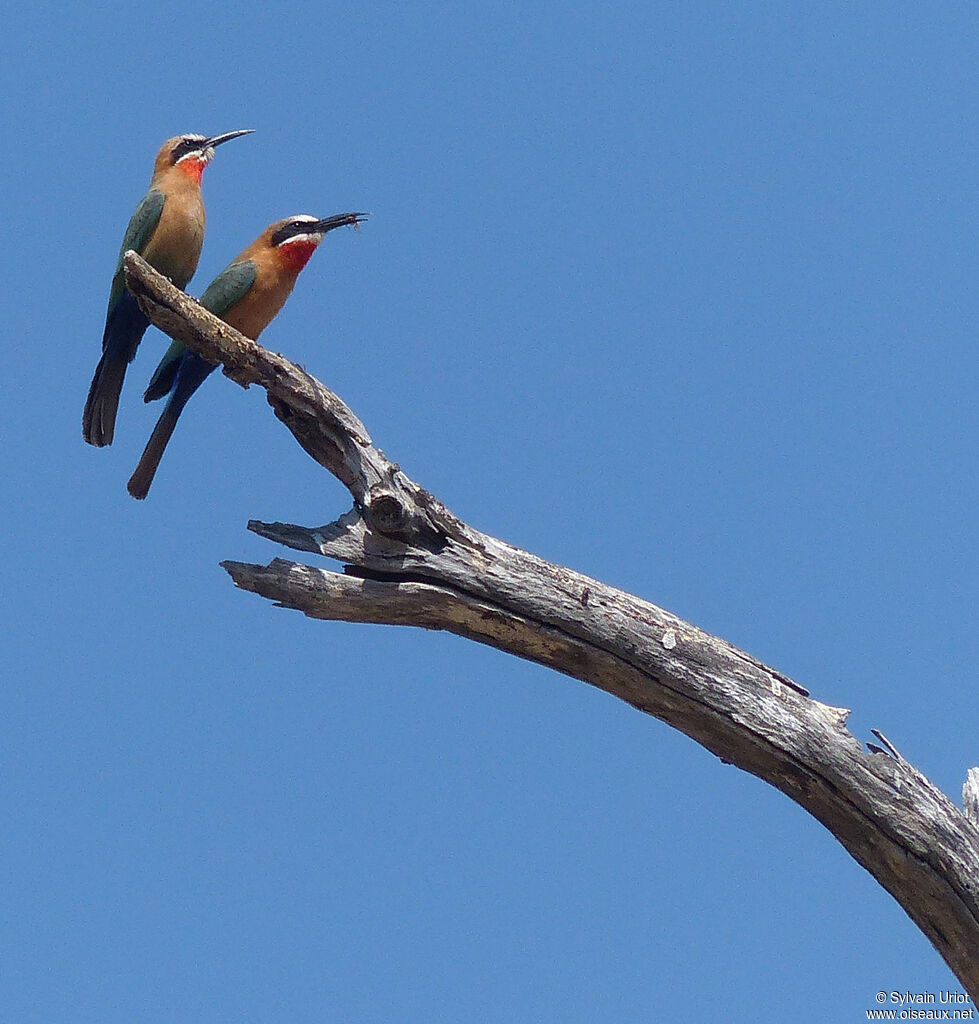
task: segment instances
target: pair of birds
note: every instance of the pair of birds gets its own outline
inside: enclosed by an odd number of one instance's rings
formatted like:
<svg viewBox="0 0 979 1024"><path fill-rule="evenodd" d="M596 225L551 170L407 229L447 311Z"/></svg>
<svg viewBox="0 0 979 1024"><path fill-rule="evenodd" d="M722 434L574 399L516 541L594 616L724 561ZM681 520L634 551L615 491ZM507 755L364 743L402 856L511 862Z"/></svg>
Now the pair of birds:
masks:
<svg viewBox="0 0 979 1024"><path fill-rule="evenodd" d="M132 216L122 244L110 294L100 359L89 391L83 415L83 437L88 443L100 447L112 444L120 394L126 371L150 322L124 284L123 254L132 248L182 290L196 271L203 243L205 214L201 193L201 178L218 145L252 132L247 129L209 137L192 133L168 139L158 152L149 191ZM282 308L299 274L327 232L342 226L358 224L367 214L351 212L322 219L303 214L273 223L213 280L199 300L203 306L254 341ZM216 367L175 341L168 349L143 395L146 402L170 396L127 487L134 498L145 498L178 419L188 400Z"/></svg>

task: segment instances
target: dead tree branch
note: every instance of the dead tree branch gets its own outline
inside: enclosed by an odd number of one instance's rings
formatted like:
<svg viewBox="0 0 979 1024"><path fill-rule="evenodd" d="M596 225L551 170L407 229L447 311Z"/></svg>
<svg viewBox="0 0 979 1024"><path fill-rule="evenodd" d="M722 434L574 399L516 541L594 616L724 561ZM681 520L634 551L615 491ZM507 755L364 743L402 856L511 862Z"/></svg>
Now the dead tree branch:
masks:
<svg viewBox="0 0 979 1024"><path fill-rule="evenodd" d="M151 322L205 358L224 365L224 374L243 386L257 383L266 389L271 408L309 455L346 485L355 501L350 513L315 529L279 523L249 522L249 529L273 541L342 562L343 574L275 558L268 566L223 562L236 585L313 618L416 626L453 632L550 667L602 689L686 733L721 758L774 785L817 818L896 899L940 953L974 1001L979 1001L979 826L973 777L966 788L967 813L959 809L878 734L879 744L866 749L845 727L848 711L817 702L790 679L747 654L650 603L506 544L467 525L408 477L375 446L363 424L337 396L290 361L243 337L200 307L130 252L126 257L127 282Z"/></svg>

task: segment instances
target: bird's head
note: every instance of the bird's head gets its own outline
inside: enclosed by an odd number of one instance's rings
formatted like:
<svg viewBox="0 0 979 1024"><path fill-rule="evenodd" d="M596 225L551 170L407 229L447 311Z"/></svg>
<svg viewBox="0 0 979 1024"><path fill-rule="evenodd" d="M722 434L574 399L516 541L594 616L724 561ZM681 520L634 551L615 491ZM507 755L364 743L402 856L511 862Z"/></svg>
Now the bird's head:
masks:
<svg viewBox="0 0 979 1024"><path fill-rule="evenodd" d="M155 164L154 173L158 174L172 167L178 167L200 184L204 168L213 157L216 147L232 139L252 133L254 130L238 130L232 132L210 137L198 134L185 134L168 139L159 150Z"/></svg>
<svg viewBox="0 0 979 1024"><path fill-rule="evenodd" d="M283 262L297 272L305 266L312 254L328 232L343 226L356 226L368 217L367 213L345 213L321 219L306 214L294 216L274 223L267 228L263 238L265 246L276 251Z"/></svg>

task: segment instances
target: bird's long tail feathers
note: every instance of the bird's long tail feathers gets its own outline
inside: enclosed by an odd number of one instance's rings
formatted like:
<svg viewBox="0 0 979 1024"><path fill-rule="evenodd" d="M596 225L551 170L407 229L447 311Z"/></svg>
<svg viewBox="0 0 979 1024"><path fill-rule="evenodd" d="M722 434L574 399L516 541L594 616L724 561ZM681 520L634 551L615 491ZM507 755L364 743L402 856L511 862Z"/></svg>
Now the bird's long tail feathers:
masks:
<svg viewBox="0 0 979 1024"><path fill-rule="evenodd" d="M188 401L205 380L216 368L215 364L208 363L192 352L184 350L180 358L179 365L174 375L173 391L152 433L137 467L128 483L128 491L134 498L141 499L146 497L161 459L172 435L179 417Z"/></svg>
<svg viewBox="0 0 979 1024"><path fill-rule="evenodd" d="M135 356L139 343L149 324L132 294L126 291L108 314L103 339L103 351L92 381L83 413L83 437L89 443L98 447L110 445L113 441L115 421L122 387L128 364Z"/></svg>
<svg viewBox="0 0 979 1024"><path fill-rule="evenodd" d="M176 402L173 396L166 405L152 433L136 468L128 482L127 488L131 496L137 499L144 499L147 495L160 462L172 435L185 402Z"/></svg>
<svg viewBox="0 0 979 1024"><path fill-rule="evenodd" d="M88 394L83 414L83 438L89 444L99 447L110 445L113 440L115 423L120 395L128 363L125 352L104 352L97 366Z"/></svg>

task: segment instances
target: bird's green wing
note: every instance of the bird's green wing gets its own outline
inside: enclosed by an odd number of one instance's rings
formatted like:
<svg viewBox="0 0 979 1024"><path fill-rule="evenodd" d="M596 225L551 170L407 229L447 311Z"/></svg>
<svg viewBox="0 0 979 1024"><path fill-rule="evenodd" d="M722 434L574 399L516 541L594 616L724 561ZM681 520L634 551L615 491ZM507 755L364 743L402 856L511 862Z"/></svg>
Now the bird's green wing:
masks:
<svg viewBox="0 0 979 1024"><path fill-rule="evenodd" d="M221 316L229 309L244 297L255 281L257 270L253 261L246 260L239 262L234 262L227 267L212 281L199 300L204 307L217 316Z"/></svg>
<svg viewBox="0 0 979 1024"><path fill-rule="evenodd" d="M245 295L254 282L256 275L256 266L251 260L230 264L207 288L199 301L204 307L217 316L221 316ZM162 397L171 391L181 361L187 349L176 340L170 346L153 374L143 397L145 403Z"/></svg>
<svg viewBox="0 0 979 1024"><path fill-rule="evenodd" d="M159 221L164 206L165 194L157 189L150 189L138 205L130 220L120 250L119 264L121 268L123 255L130 249L142 253Z"/></svg>
<svg viewBox="0 0 979 1024"><path fill-rule="evenodd" d="M108 307L110 313L125 290L123 267L123 257L128 250L132 249L139 253L143 252L159 221L164 207L165 195L157 189L151 189L139 203L130 220L121 246L112 284Z"/></svg>

